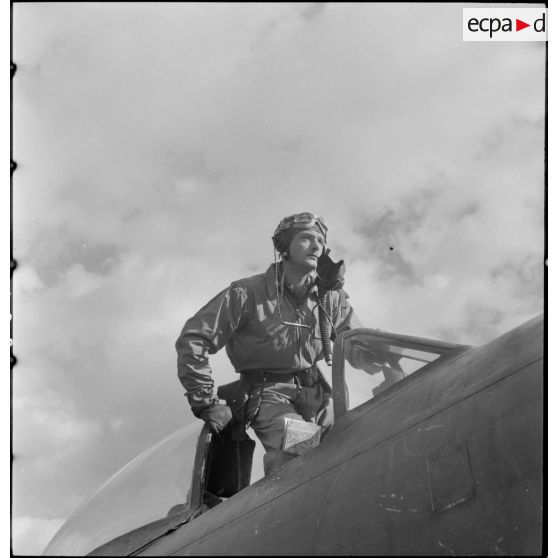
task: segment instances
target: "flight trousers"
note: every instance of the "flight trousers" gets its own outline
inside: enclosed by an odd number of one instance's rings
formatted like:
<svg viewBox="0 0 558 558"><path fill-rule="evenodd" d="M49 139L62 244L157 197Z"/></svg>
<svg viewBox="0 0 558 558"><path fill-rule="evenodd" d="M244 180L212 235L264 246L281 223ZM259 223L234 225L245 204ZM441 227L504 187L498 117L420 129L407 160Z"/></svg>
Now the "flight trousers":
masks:
<svg viewBox="0 0 558 558"><path fill-rule="evenodd" d="M291 373L277 373L261 371L251 371L241 372L239 381L219 387L218 396L226 401L231 408L237 424L233 430L233 439L242 440L246 435L246 429L251 426L267 453L264 457L264 469L267 475L277 456L281 457L285 430L285 419L288 418L315 423L320 418L320 412L331 397L331 388L317 367L311 368Z"/></svg>
<svg viewBox="0 0 558 558"><path fill-rule="evenodd" d="M270 471L277 459L281 456L285 430L285 419L289 418L302 421L315 422L318 415L324 404L331 396L331 389L316 366L290 375L277 375L263 372L253 373L241 373L241 380L245 387L248 398L244 408L245 427L251 426L267 453L264 457L264 470L266 474Z"/></svg>

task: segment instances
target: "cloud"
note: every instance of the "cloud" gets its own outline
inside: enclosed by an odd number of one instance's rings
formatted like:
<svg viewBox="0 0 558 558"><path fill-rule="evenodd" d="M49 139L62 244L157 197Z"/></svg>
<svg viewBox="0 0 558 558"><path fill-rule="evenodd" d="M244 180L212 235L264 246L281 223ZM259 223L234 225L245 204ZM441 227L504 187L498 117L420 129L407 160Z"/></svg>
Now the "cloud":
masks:
<svg viewBox="0 0 558 558"><path fill-rule="evenodd" d="M318 2L312 2L314 3L309 3L301 9L301 13L302 17L310 22L321 16L327 5L326 3Z"/></svg>
<svg viewBox="0 0 558 558"><path fill-rule="evenodd" d="M39 290L43 289L44 285L34 267L30 265L25 264L21 266L18 265L18 270L17 272L19 289L23 292L28 293L32 293Z"/></svg>
<svg viewBox="0 0 558 558"><path fill-rule="evenodd" d="M19 396L15 396L13 400L14 426L14 453L15 457L26 456L40 456L46 453L53 455L68 448L68 446L78 444L87 445L97 441L101 434L100 424L93 420L81 416L75 401L69 400L57 391L45 386L40 398L32 394L24 396L25 389L19 387L25 384L25 379L18 375L14 377L14 387ZM26 437L20 436L20 428L25 431Z"/></svg>
<svg viewBox="0 0 558 558"><path fill-rule="evenodd" d="M109 273L117 265L121 248L115 243L105 244L92 242L90 236L80 236L67 226L45 227L35 231L36 236L31 240L34 247L34 251L25 258L25 265L32 264L44 287L50 286L59 281L68 273L71 267L81 266L83 271L101 276Z"/></svg>

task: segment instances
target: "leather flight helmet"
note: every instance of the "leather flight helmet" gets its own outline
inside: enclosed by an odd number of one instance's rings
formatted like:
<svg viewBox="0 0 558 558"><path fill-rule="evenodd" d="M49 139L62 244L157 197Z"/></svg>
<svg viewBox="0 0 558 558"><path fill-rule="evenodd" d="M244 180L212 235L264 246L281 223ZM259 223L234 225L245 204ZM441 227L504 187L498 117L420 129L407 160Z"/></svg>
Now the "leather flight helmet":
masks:
<svg viewBox="0 0 558 558"><path fill-rule="evenodd" d="M285 217L281 220L272 237L274 248L282 255L287 255L290 243L296 234L305 229L310 230L314 230L320 233L324 236L324 241L327 242L327 227L322 217L316 215L310 212L302 212Z"/></svg>

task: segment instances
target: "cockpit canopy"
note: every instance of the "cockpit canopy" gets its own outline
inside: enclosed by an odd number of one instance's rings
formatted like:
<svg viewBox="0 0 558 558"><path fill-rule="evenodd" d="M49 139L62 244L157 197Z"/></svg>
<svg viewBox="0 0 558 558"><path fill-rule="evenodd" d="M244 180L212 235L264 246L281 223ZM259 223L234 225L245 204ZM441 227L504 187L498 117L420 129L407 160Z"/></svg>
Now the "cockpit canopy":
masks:
<svg viewBox="0 0 558 558"><path fill-rule="evenodd" d="M45 555L85 555L107 542L133 530L160 520L169 520L187 512L191 505L189 490L193 472L197 441L202 427L202 423L195 423L182 428L169 436L136 458L110 478L102 487L77 509L57 533L45 550Z"/></svg>

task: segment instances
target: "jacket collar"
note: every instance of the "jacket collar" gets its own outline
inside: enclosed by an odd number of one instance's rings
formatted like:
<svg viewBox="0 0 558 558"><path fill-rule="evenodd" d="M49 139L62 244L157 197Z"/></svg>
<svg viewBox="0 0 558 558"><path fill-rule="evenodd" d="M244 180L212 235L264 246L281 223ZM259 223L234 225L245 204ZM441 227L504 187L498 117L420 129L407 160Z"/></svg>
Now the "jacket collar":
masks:
<svg viewBox="0 0 558 558"><path fill-rule="evenodd" d="M270 265L265 274L265 278L266 290L268 296L273 300L276 296L276 277L280 283L283 279L282 266L281 262L276 263L278 264L273 263ZM312 285L307 294L316 294L317 296L318 288L316 282L315 273L312 273ZM276 274L275 267L277 265L277 272Z"/></svg>

